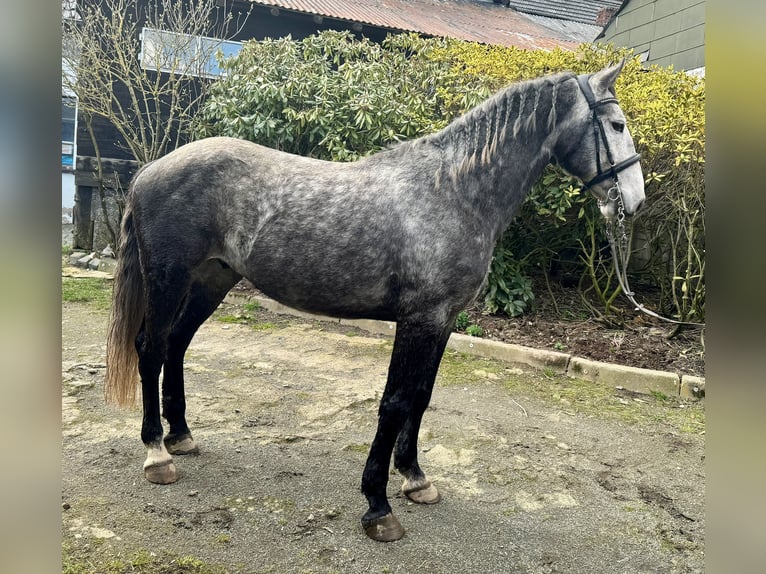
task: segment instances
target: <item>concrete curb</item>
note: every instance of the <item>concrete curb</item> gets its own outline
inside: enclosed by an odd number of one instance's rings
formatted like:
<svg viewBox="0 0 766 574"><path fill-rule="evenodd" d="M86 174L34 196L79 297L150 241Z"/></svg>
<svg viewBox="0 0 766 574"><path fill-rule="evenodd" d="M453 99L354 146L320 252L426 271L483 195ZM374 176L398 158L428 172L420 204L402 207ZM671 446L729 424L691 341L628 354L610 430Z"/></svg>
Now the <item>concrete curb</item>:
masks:
<svg viewBox="0 0 766 574"><path fill-rule="evenodd" d="M639 393L648 394L655 392L690 400L702 399L705 395L705 379L701 377L599 362L559 352L544 350L480 338L452 332L447 347L456 351L511 363L518 363L560 374L622 388ZM264 308L274 313L287 314L311 320L327 321L356 327L372 333L393 336L396 330L396 323L363 319L349 320L311 314L293 309L267 297L246 295L230 292L223 301L233 304L254 301Z"/></svg>
<svg viewBox="0 0 766 574"><path fill-rule="evenodd" d="M567 374L569 364L571 360L571 356L564 353L537 349L503 342L480 338L458 333L452 333L447 347L458 351L511 363L522 363L539 369L550 370L557 374Z"/></svg>
<svg viewBox="0 0 766 574"><path fill-rule="evenodd" d="M668 396L680 396L680 376L674 373L605 363L577 357L572 357L567 374L570 376L602 383L611 386L619 386L635 392L649 394L654 391L662 393Z"/></svg>

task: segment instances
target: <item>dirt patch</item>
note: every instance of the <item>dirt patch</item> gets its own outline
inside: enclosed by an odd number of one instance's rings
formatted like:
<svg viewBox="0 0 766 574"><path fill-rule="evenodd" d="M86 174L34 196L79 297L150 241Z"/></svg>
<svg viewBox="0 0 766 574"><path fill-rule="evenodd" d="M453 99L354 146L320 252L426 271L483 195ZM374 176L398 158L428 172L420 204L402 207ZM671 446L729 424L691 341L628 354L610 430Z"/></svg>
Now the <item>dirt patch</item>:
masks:
<svg viewBox="0 0 766 574"><path fill-rule="evenodd" d="M63 434L62 526L65 564L69 572L233 572L358 573L369 572L636 573L696 573L704 571L704 406L648 397L635 400L586 382L547 376L531 369L447 353L421 431L421 461L445 498L437 505L419 508L397 493L402 480L392 473L389 491L394 509L408 533L403 540L387 545L366 540L358 521L366 506L358 487L385 379L391 342L349 328L256 312L247 321L235 322L242 310L227 306L201 328L186 358L189 423L202 451L198 456L174 457L181 477L175 485L157 486L144 480L141 467L145 454L139 437L141 412L105 406L102 399L103 362L107 312L85 303L64 303L62 324Z"/></svg>

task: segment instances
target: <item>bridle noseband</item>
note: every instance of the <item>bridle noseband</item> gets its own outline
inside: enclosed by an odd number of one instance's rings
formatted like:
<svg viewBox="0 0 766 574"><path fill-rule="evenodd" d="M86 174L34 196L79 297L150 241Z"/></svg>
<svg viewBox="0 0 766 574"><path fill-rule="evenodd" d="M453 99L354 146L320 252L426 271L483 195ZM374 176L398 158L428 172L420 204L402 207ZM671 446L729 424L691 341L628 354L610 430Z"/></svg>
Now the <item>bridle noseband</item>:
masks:
<svg viewBox="0 0 766 574"><path fill-rule="evenodd" d="M610 178L616 186L618 179L618 172L622 171L640 160L640 154L636 153L619 163L615 163L601 118L597 112L597 108L603 105L611 103L619 103L614 97L597 100L588 81L592 74L588 75L580 75L576 77L580 88L588 103L591 111L591 117L595 142L597 175L589 181L584 183L583 191L587 190L596 184ZM601 143L602 141L610 167L605 172L601 166ZM605 202L613 199L608 192ZM621 197L618 191L617 197Z"/></svg>

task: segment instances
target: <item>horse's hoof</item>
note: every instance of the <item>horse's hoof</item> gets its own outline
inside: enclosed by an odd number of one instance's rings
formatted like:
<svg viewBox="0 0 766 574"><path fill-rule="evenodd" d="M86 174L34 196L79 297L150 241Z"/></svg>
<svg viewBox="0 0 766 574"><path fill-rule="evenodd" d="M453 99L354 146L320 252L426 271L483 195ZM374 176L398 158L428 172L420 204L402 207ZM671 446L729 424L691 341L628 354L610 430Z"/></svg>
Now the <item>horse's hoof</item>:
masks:
<svg viewBox="0 0 766 574"><path fill-rule="evenodd" d="M151 465L144 468L145 476L148 481L157 484L170 484L176 482L178 479L178 473L172 460L164 463Z"/></svg>
<svg viewBox="0 0 766 574"><path fill-rule="evenodd" d="M164 442L166 448L169 453L175 455L182 455L199 454L199 448L190 434L186 434L178 437L170 437L172 436L165 437Z"/></svg>
<svg viewBox="0 0 766 574"><path fill-rule="evenodd" d="M365 533L368 537L374 540L384 542L389 542L399 540L404 536L405 530L393 514L390 513L379 518L367 521L365 520L362 521Z"/></svg>
<svg viewBox="0 0 766 574"><path fill-rule="evenodd" d="M441 499L441 495L433 484L428 480L421 482L410 482L409 480L405 480L402 489L403 494L412 501L419 504L437 504Z"/></svg>

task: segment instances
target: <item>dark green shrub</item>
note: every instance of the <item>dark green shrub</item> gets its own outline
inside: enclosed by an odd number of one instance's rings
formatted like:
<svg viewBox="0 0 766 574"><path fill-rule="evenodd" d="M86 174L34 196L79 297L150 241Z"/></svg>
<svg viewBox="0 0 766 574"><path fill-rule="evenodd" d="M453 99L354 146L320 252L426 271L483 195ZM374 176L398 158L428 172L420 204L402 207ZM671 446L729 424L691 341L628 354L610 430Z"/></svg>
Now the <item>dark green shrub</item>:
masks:
<svg viewBox="0 0 766 574"><path fill-rule="evenodd" d="M381 149L392 142L409 139L432 132L445 125L440 112L442 106L434 84L436 78L448 69L447 63L427 58L429 42L412 35L390 36L382 46L367 40L356 40L350 33L326 31L297 42L288 38L247 42L240 54L222 64L229 75L211 87L210 96L202 108L196 130L196 136L229 135L290 152L323 159L348 161Z"/></svg>

